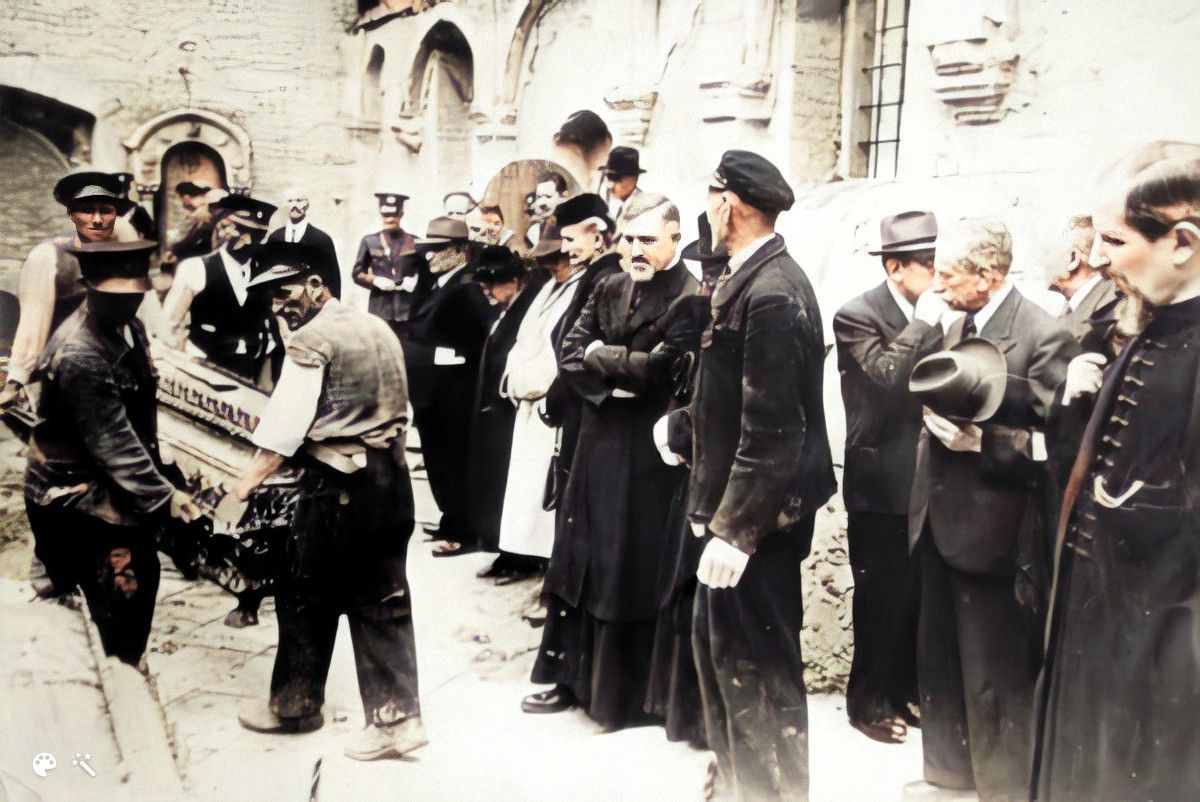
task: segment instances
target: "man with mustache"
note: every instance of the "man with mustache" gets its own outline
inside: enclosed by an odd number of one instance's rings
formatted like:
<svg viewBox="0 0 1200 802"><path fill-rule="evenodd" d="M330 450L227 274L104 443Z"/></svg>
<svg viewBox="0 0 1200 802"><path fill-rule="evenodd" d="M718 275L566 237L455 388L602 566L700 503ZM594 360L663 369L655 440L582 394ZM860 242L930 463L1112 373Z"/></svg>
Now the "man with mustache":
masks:
<svg viewBox="0 0 1200 802"><path fill-rule="evenodd" d="M642 194L627 204L619 253L624 270L601 279L561 347L559 365L564 381L583 399L581 424L546 577L547 618L532 681L555 684L553 689L529 696L522 706L529 712L554 712L578 703L594 721L613 730L643 722L660 594L657 569L666 560L667 524L671 501L686 471L663 464L650 436L655 422L666 410L671 394L671 367L695 335L694 317L667 315L678 300L694 294L698 285L679 258L679 209L661 194Z"/></svg>
<svg viewBox="0 0 1200 802"><path fill-rule="evenodd" d="M144 330L135 315L149 286L148 270L155 243L99 241L69 246L81 271L87 299L59 327L40 356L33 376L42 382L25 481L26 508L37 551L59 593L80 586L98 630L105 653L133 666L139 665L147 643L159 579L156 534L169 514L190 522L201 514L190 498L167 480L158 452L156 382Z"/></svg>
<svg viewBox="0 0 1200 802"><path fill-rule="evenodd" d="M280 638L267 702L250 703L238 714L242 727L262 733L301 733L322 727L325 683L333 653L340 615L348 617L366 725L345 747L345 754L356 761L401 756L427 743L420 715L414 633L406 568L407 547L413 528L413 497L404 454L407 399L403 349L386 322L333 298L321 275L320 255L300 243L268 242L256 257L252 287L268 291L273 308L291 331L280 379L251 439L259 449L235 493L244 500L291 457L303 463L304 473L288 546L288 570L281 576L276 595ZM309 456L305 445L325 443L338 454L338 467Z"/></svg>
<svg viewBox="0 0 1200 802"><path fill-rule="evenodd" d="M76 232L74 237L58 237L45 240L33 248L22 265L18 292L21 314L14 338L5 385L0 392L0 407L5 407L18 401L43 348L54 331L81 303L85 294L78 260L68 249L89 243L113 240L117 217L133 205L122 194L123 187L118 175L90 171L70 174L57 182L53 193L55 200L64 206Z"/></svg>
<svg viewBox="0 0 1200 802"><path fill-rule="evenodd" d="M546 171L538 175L534 191L529 198L529 227L525 236L533 246L537 244L559 204L566 200L568 189L567 180L556 171Z"/></svg>
<svg viewBox="0 0 1200 802"><path fill-rule="evenodd" d="M177 267L175 279L163 305L166 318L176 331L176 344L250 381L257 381L272 343L279 338L268 306L258 297L248 293L251 253L264 237L275 206L246 196L230 194L208 205L215 217L214 238L219 248L209 255L186 260Z"/></svg>
<svg viewBox="0 0 1200 802"><path fill-rule="evenodd" d="M322 257L324 264L322 273L327 279L329 289L335 298L341 298L341 274L334 244L330 236L322 230L311 224L308 218L310 203L308 192L294 187L286 193L285 208L289 217L284 226L273 231L268 236L268 241L282 241L304 244L316 250Z"/></svg>

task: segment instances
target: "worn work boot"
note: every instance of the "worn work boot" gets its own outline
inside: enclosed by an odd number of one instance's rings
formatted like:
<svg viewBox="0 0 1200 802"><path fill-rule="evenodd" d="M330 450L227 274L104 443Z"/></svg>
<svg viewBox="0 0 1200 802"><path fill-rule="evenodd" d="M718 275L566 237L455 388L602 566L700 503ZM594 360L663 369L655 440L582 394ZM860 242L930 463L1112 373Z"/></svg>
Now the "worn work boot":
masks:
<svg viewBox="0 0 1200 802"><path fill-rule="evenodd" d="M399 758L427 744L428 739L419 716L414 716L394 725L382 726L368 725L353 737L344 749L345 756L362 762L384 758Z"/></svg>
<svg viewBox="0 0 1200 802"><path fill-rule="evenodd" d="M320 712L307 716L296 718L282 718L272 711L268 702L257 700L243 705L238 714L239 723L245 728L255 732L273 734L297 734L315 731L323 726L324 720Z"/></svg>

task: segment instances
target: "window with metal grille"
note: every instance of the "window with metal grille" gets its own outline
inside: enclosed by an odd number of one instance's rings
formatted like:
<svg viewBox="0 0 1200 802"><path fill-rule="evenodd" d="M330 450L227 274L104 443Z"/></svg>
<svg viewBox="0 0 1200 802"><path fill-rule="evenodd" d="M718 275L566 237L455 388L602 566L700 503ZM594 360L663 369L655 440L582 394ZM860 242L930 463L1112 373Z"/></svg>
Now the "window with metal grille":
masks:
<svg viewBox="0 0 1200 802"><path fill-rule="evenodd" d="M901 115L904 97L909 0L875 0L873 56L870 64L862 68L864 89L869 91L869 99L858 106L863 124L857 135L860 158L856 160L866 177L879 178L893 178L897 172Z"/></svg>

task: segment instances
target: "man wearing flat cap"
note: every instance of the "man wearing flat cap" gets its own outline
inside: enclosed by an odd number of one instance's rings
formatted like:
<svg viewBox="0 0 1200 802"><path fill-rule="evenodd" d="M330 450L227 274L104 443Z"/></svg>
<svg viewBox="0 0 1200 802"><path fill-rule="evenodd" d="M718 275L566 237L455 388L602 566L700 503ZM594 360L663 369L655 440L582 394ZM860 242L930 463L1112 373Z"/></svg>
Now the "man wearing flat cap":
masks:
<svg viewBox="0 0 1200 802"><path fill-rule="evenodd" d="M412 405L429 483L441 513L437 536L443 542L433 551L436 556L451 556L476 550L479 545L467 518L470 502L467 492L470 425L474 390L484 343L498 312L487 300L469 265L470 243L466 222L440 216L430 221L426 236L415 241L419 255L425 258L433 281L427 295L412 315L410 335L413 344L432 356L426 363L409 366Z"/></svg>
<svg viewBox="0 0 1200 802"><path fill-rule="evenodd" d="M54 188L53 197L62 205L75 228L75 235L44 240L31 250L21 269L18 291L20 317L13 340L5 386L0 391L0 406L6 406L19 400L46 342L57 328L81 303L85 294L78 261L70 249L88 243L113 240L117 217L128 210L131 204L123 195L121 182L118 175L89 171L73 173L61 179Z"/></svg>
<svg viewBox="0 0 1200 802"><path fill-rule="evenodd" d="M255 248L265 237L275 206L246 196L230 194L208 205L215 216L214 239L219 249L203 257L194 257L181 263L163 305L165 317L176 330L176 343L216 365L253 382L259 380L270 350L280 345L276 324L265 301L257 295L249 293L250 260Z"/></svg>
<svg viewBox="0 0 1200 802"><path fill-rule="evenodd" d="M776 167L756 153L727 150L711 180L706 202L714 239L730 255L711 296L711 318L702 337L692 410L694 439L688 511L694 534L706 541L697 572L694 637L708 744L716 756L715 787L740 799L805 799L808 792L807 714L799 636L802 616L800 563L809 553L816 512L836 490L822 404L822 378L825 353L820 314L811 284L774 229L777 215L793 206L794 194Z"/></svg>
<svg viewBox="0 0 1200 802"><path fill-rule="evenodd" d="M368 311L388 323L404 345L410 372L415 365L428 361L428 355L418 354L408 335L410 317L419 300L418 281L423 268L415 247L415 237L401 228L404 206L408 196L395 192L376 193L383 228L362 238L351 273L354 282L370 291Z"/></svg>
<svg viewBox="0 0 1200 802"><path fill-rule="evenodd" d="M413 497L404 455L407 399L403 350L386 322L334 299L309 248L299 243L271 242L259 253L252 288L270 296L273 309L291 330L280 378L251 439L259 449L235 493L244 500L290 458L305 468L288 547L288 569L280 579L276 595L280 637L267 702L250 703L239 713L240 724L254 732L297 733L319 728L324 723L321 709L340 616L348 617L366 727L345 746L345 755L358 761L400 756L427 743L420 715L411 599L406 574L407 547L413 528ZM335 454L337 464L310 456L318 445Z"/></svg>
<svg viewBox="0 0 1200 802"><path fill-rule="evenodd" d="M913 319L895 339L923 355L979 336L998 347L1006 361L1007 381L1002 401L987 420L939 406L927 397L910 506L910 542L915 542L920 578L920 616L917 658L925 781L935 786L956 790L975 789L982 799L1026 799L1029 774L1032 694L1040 662L1041 619L1049 565L1043 493L1046 476L1045 422L1068 363L1081 350L1069 331L1007 282L1013 239L1002 222L982 219L966 219L941 226L937 236L934 281L914 305ZM928 361L912 374L910 388L919 390L928 377Z"/></svg>
<svg viewBox="0 0 1200 802"><path fill-rule="evenodd" d="M609 215L614 221L620 221L623 207L633 197L642 192L638 185L640 177L646 171L640 168L638 151L632 147L619 146L613 148L609 153L607 161L600 169L603 176Z"/></svg>
<svg viewBox="0 0 1200 802"><path fill-rule="evenodd" d="M79 261L87 299L59 326L41 354L33 377L42 383L25 480L26 507L36 550L59 594L80 586L107 654L135 667L141 660L149 635L159 577L156 535L168 514L190 521L201 514L189 497L166 480L158 453L156 383L145 332L135 315L149 286L148 270L157 243L146 241L120 243L103 240L67 247Z"/></svg>
<svg viewBox="0 0 1200 802"><path fill-rule="evenodd" d="M847 539L854 582L853 608L854 652L847 692L847 713L852 725L871 738L890 744L905 740L908 724L915 724L917 577L909 558L907 514L915 466L916 444L922 428L921 404L908 390L908 378L920 353L910 341L897 339L912 320L914 304L932 282L937 223L931 212L909 211L884 217L880 223L881 245L870 253L881 258L885 281L842 306L833 321L847 425L843 497L848 513Z"/></svg>

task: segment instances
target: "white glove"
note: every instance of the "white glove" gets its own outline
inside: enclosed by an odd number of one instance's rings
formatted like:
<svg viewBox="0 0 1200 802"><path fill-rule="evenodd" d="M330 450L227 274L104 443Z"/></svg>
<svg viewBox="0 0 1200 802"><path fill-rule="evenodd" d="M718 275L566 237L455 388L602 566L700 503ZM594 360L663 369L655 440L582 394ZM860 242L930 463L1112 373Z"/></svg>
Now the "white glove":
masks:
<svg viewBox="0 0 1200 802"><path fill-rule="evenodd" d="M941 320L944 315L951 311L945 300L930 288L923 292L918 298L914 308L914 319L923 321L931 326L936 326Z"/></svg>
<svg viewBox="0 0 1200 802"><path fill-rule="evenodd" d="M668 416L664 415L653 425L652 434L654 443L664 463L670 466L676 466L684 464L685 460L680 456L671 451L668 444Z"/></svg>
<svg viewBox="0 0 1200 802"><path fill-rule="evenodd" d="M1103 377L1102 367L1109 361L1104 355L1095 353L1084 353L1071 360L1067 368L1063 397L1063 405L1069 405L1072 400L1080 395L1096 393L1101 385Z"/></svg>
<svg viewBox="0 0 1200 802"><path fill-rule="evenodd" d="M399 291L404 292L412 292L417 288L418 277L415 275L411 275L404 278L400 283L398 287Z"/></svg>
<svg viewBox="0 0 1200 802"><path fill-rule="evenodd" d="M396 289L396 283L391 279L383 276L373 277L372 282L375 288L384 292L390 292Z"/></svg>
<svg viewBox="0 0 1200 802"><path fill-rule="evenodd" d="M749 559L748 555L718 537L714 537L709 540L701 557L697 571L697 577L700 583L715 589L736 587L745 569Z"/></svg>
<svg viewBox="0 0 1200 802"><path fill-rule="evenodd" d="M960 452L980 452L982 433L980 427L974 424L967 424L961 427L956 423L926 410L924 414L924 422L929 431L949 450Z"/></svg>

